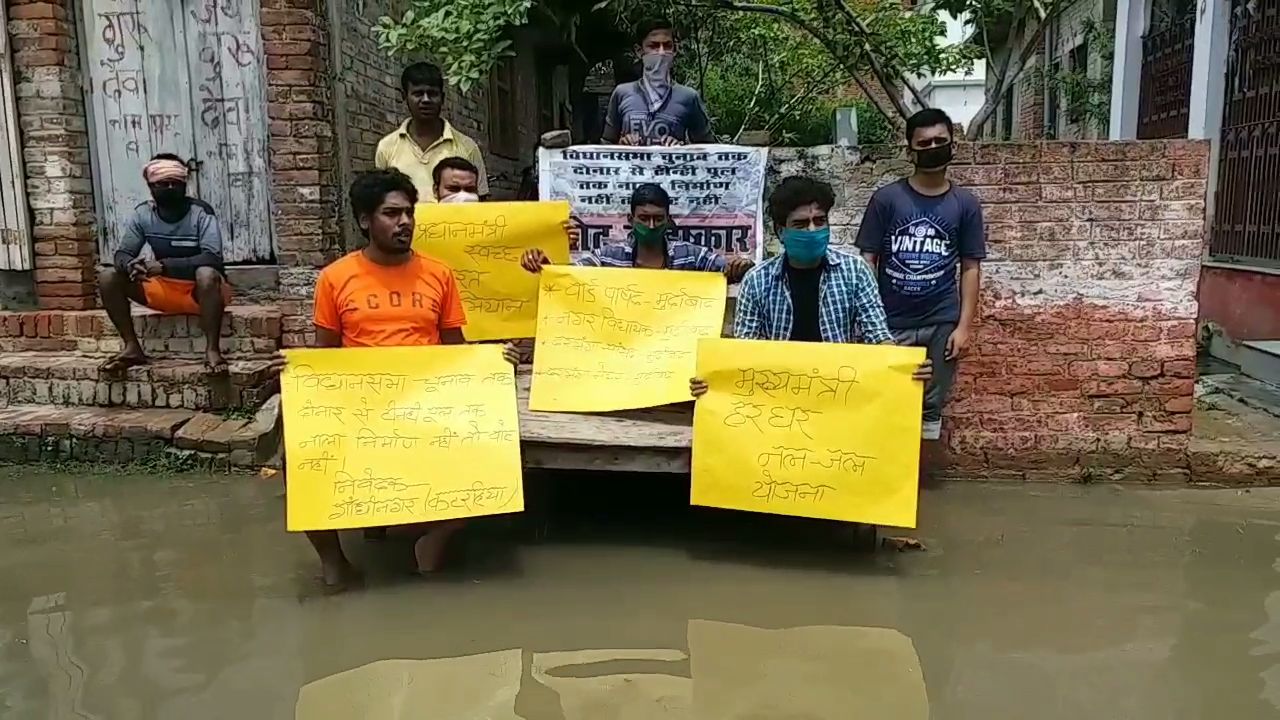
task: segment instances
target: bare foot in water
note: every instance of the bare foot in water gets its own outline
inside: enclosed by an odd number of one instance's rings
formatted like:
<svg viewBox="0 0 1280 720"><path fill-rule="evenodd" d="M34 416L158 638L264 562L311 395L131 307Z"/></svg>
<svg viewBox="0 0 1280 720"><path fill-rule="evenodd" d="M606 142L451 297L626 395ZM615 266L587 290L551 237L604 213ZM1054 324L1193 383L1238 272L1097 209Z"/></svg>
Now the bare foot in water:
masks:
<svg viewBox="0 0 1280 720"><path fill-rule="evenodd" d="M414 547L414 552L418 573L426 575L438 571L442 565L449 540L466 523L456 520L433 523L430 529L421 537L416 540Z"/></svg>
<svg viewBox="0 0 1280 720"><path fill-rule="evenodd" d="M322 561L322 580L326 592L332 594L344 592L361 584L363 580L361 573L344 558L341 562L330 562Z"/></svg>
<svg viewBox="0 0 1280 720"><path fill-rule="evenodd" d="M907 536L891 536L883 538L882 546L887 548L896 550L900 552L911 551L924 551L927 549L921 541L915 538Z"/></svg>

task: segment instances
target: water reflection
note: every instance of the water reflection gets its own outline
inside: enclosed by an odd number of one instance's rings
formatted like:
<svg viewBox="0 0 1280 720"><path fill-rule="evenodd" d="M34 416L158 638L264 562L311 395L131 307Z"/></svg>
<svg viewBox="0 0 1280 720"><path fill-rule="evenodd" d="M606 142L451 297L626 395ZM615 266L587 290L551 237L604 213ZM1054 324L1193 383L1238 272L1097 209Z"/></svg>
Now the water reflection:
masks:
<svg viewBox="0 0 1280 720"><path fill-rule="evenodd" d="M344 597L322 598L312 581L316 566L304 541L283 534L279 486L247 478L81 478L17 475L0 483L0 719L202 720L294 718L295 712L370 713L396 711L413 718L519 717L528 720L677 718L753 720L767 718L933 717L948 720L1034 717L1038 720L1278 717L1280 698L1280 492L1152 491L1107 488L954 486L924 497L926 554L852 558L837 546L753 516L690 514L681 504L688 487L646 488L645 502L611 502L572 486L581 503L571 530L553 512L537 542L517 526L479 535L454 581L424 584L407 581L392 549L353 543L352 551L370 572L370 588Z"/></svg>
<svg viewBox="0 0 1280 720"><path fill-rule="evenodd" d="M928 717L928 702L916 652L907 636L891 629L820 626L771 630L697 619L688 623L688 650L590 650L530 653L516 649L448 659L380 661L307 684L299 693L296 720L410 720L427 711L437 718L483 717L493 720L539 719L546 720L732 720L870 717L922 720Z"/></svg>

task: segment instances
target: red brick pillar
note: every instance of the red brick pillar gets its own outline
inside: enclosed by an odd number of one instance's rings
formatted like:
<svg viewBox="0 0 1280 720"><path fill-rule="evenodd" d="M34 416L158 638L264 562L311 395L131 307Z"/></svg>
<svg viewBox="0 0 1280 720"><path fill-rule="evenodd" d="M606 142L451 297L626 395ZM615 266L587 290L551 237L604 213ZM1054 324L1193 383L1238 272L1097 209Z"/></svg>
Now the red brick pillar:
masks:
<svg viewBox="0 0 1280 720"><path fill-rule="evenodd" d="M338 179L332 112L344 110L332 108L328 52L328 21L322 0L262 0L260 18L263 37L269 107L271 154L271 182L278 263L285 265L323 266L339 252L338 191Z"/></svg>
<svg viewBox="0 0 1280 720"><path fill-rule="evenodd" d="M70 3L35 0L5 0L8 5L8 28L14 52L17 103L29 203L34 213L35 284L39 306L48 309L87 309L95 306L96 227L86 117L81 82L80 62L75 43L75 19Z"/></svg>

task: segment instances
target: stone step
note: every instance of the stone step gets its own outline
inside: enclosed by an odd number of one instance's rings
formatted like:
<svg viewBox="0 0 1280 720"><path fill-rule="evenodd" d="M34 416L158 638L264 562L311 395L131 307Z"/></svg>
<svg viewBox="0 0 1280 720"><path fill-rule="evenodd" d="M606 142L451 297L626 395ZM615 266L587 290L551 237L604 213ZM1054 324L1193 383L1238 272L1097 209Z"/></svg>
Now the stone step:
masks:
<svg viewBox="0 0 1280 720"><path fill-rule="evenodd" d="M1242 373L1257 380L1274 385L1280 385L1280 340L1256 340L1243 342L1238 350L1237 355Z"/></svg>
<svg viewBox="0 0 1280 720"><path fill-rule="evenodd" d="M220 458L232 465L247 466L259 465L271 458L279 448L279 399L277 395L268 399L251 417L225 417L183 409L135 409L33 405L13 405L0 409L0 460L11 462L33 462L71 459L104 463L124 463L172 452L185 452Z"/></svg>
<svg viewBox="0 0 1280 720"><path fill-rule="evenodd" d="M0 352L31 351L56 352L73 351L88 355L105 356L122 350L122 341L103 310L72 311L44 310L40 311L0 312ZM231 305L225 313L222 330L222 350L229 357L261 357L273 353L280 347L282 314L278 308L266 305ZM146 308L133 306L133 314L136 330L146 352L155 357L199 358L205 350L205 342L197 317L161 314Z"/></svg>
<svg viewBox="0 0 1280 720"><path fill-rule="evenodd" d="M0 354L0 405L36 404L40 405L186 409L191 410L223 410L229 408L255 407L267 398L274 387L273 376L268 370L269 361L265 359L231 359L228 376L212 379L205 374L203 360L154 358L149 364L130 368L126 372L108 375L98 370L105 358L76 353L10 352Z"/></svg>

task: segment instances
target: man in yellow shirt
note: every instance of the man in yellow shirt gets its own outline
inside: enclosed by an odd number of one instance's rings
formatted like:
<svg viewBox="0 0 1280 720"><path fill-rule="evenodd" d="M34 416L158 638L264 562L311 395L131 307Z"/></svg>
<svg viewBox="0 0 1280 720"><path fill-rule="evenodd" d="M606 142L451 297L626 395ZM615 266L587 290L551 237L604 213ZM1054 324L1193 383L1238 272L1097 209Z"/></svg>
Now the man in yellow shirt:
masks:
<svg viewBox="0 0 1280 720"><path fill-rule="evenodd" d="M462 157L478 167L478 194L483 198L489 194L483 157L476 142L453 127L441 114L445 98L444 79L438 66L420 61L406 67L401 76L401 88L411 117L379 142L375 155L376 169L396 168L412 180L423 202L436 201L433 172L438 162L447 157Z"/></svg>

